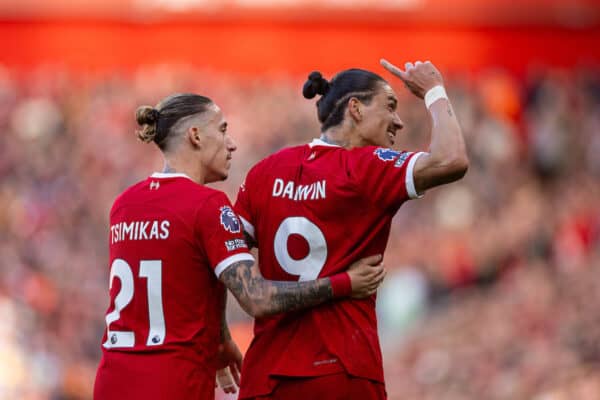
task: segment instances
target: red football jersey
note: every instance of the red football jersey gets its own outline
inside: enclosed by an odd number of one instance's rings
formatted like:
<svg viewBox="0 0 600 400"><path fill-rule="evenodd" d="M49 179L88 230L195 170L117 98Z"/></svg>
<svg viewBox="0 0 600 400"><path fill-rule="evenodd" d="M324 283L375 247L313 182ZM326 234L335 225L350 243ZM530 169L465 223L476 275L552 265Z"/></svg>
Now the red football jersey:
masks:
<svg viewBox="0 0 600 400"><path fill-rule="evenodd" d="M413 167L420 153L402 152L372 146L348 150L315 139L311 144L285 149L263 160L252 168L240 190L235 208L246 230L257 241L260 258L260 267L265 278L275 280L310 280L338 273L360 258L376 254L383 254L387 243L392 218L402 203L408 199L417 197L413 179ZM378 338L374 296L363 300L345 300L332 302L307 310L255 320L255 335L243 364L241 398L263 395L270 392L275 383L270 376L317 376L343 371L355 376L383 382L382 360Z"/></svg>
<svg viewBox="0 0 600 400"><path fill-rule="evenodd" d="M218 279L219 274L234 262L253 259L244 240L240 222L232 210L231 204L223 193L198 184L183 174L156 173L145 180L129 188L116 199L110 213L110 304L106 316L107 327L102 344L103 355L97 373L94 395L96 399L125 398L129 399L212 398L214 394L215 372L215 358L219 342L223 301L225 288Z"/></svg>

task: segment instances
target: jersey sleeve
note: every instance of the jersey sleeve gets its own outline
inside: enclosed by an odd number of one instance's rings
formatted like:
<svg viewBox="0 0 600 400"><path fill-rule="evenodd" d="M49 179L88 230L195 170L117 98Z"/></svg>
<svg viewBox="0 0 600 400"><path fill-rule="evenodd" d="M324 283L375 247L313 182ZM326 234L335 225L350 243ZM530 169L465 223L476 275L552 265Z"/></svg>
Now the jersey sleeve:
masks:
<svg viewBox="0 0 600 400"><path fill-rule="evenodd" d="M364 147L353 152L348 164L349 170L349 175L356 186L358 191L369 197L377 205L384 208L397 208L406 200L422 197L422 194L417 193L414 182L414 166L418 158L425 153L421 152L415 152L396 151L391 149L379 147Z"/></svg>
<svg viewBox="0 0 600 400"><path fill-rule="evenodd" d="M257 195L257 190L255 177L257 173L258 166L254 166L248 173L245 180L241 185L239 189L234 209L240 218L244 229L252 238L256 240L255 224L256 216L253 204L253 198Z"/></svg>
<svg viewBox="0 0 600 400"><path fill-rule="evenodd" d="M241 222L233 209L231 204L224 193L219 192L207 199L198 212L195 223L196 229L199 233L204 251L217 277L229 266L237 262L245 260L254 261L253 256L249 253L247 244L244 239Z"/></svg>

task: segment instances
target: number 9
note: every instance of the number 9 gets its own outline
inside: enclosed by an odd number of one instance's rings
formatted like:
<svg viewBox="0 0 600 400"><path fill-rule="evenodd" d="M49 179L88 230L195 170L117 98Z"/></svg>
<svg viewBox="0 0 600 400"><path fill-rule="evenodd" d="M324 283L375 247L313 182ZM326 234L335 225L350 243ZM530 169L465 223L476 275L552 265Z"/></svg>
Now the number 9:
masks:
<svg viewBox="0 0 600 400"><path fill-rule="evenodd" d="M317 279L327 259L327 243L321 229L305 217L287 217L280 225L275 235L274 242L275 257L283 269L289 274L299 276L299 281L305 281ZM290 235L297 234L303 237L307 242L309 246L309 251L307 256L300 260L296 260L291 257L288 250L287 242Z"/></svg>

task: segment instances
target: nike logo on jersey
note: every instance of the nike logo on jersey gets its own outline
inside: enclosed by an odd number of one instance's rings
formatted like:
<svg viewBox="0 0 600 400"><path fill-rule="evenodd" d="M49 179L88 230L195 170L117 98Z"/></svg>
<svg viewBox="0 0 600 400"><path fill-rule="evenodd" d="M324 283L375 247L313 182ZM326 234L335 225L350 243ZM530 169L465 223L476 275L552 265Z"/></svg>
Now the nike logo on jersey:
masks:
<svg viewBox="0 0 600 400"><path fill-rule="evenodd" d="M311 200L326 199L326 180L319 181L306 185L297 185L292 181L285 182L283 179L277 178L274 182L272 194L273 197L278 197L287 198L296 201Z"/></svg>

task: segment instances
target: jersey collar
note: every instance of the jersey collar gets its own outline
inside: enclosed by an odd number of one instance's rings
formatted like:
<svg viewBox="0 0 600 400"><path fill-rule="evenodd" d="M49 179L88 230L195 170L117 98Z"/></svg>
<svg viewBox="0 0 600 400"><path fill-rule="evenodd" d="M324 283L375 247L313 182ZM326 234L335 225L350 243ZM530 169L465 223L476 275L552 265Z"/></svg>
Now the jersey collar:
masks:
<svg viewBox="0 0 600 400"><path fill-rule="evenodd" d="M311 148L315 146L322 146L337 147L341 147L341 146L334 144L328 143L324 141L321 139L315 138L309 144L309 145Z"/></svg>
<svg viewBox="0 0 600 400"><path fill-rule="evenodd" d="M189 176L183 173L169 173L159 172L155 172L150 176L153 178L170 178L181 177L186 178L192 180Z"/></svg>

